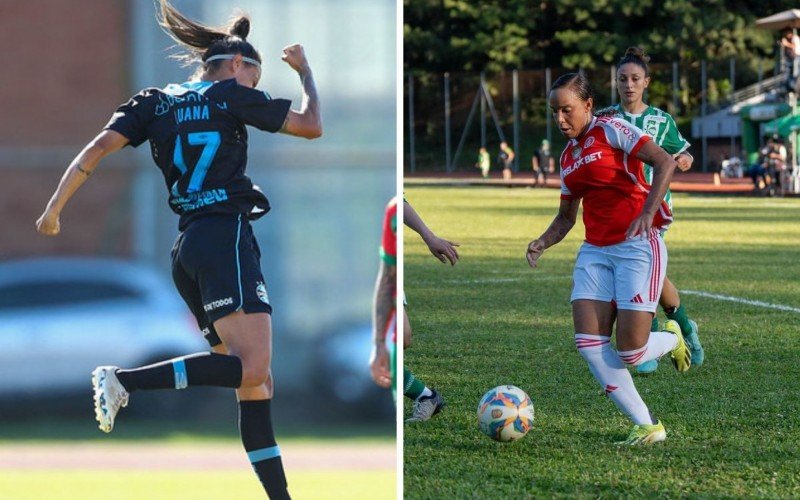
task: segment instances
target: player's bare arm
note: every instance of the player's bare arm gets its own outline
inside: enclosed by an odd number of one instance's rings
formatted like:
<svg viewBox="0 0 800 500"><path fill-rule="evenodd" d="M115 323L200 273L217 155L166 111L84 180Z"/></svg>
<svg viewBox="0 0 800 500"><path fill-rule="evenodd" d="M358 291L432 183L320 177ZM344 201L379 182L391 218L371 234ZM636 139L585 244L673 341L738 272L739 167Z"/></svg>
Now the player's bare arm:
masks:
<svg viewBox="0 0 800 500"><path fill-rule="evenodd" d="M375 289L373 316L373 337L374 343L370 361L371 376L379 386L387 388L391 387L391 375L389 365L389 354L386 345L386 336L395 308L396 282L396 266L386 264L381 262Z"/></svg>
<svg viewBox="0 0 800 500"><path fill-rule="evenodd" d="M565 200L561 200L558 213L550 225L541 236L529 243L526 254L527 261L532 268L536 268L538 260L546 249L554 245L563 240L575 224L577 219L577 215L580 204L580 198Z"/></svg>
<svg viewBox="0 0 800 500"><path fill-rule="evenodd" d="M642 161L653 166L653 180L650 191L644 205L642 212L631 224L626 234L627 239L637 236L646 236L652 226L653 219L665 195L677 164L676 160L651 140L642 146L636 156Z"/></svg>
<svg viewBox="0 0 800 500"><path fill-rule="evenodd" d="M459 257L456 247L460 246L459 243L453 242L439 237L431 231L409 203L404 200L404 207L403 212L404 224L419 234L428 247L432 254L443 263L450 262L452 266L458 261Z"/></svg>
<svg viewBox="0 0 800 500"><path fill-rule="evenodd" d="M299 74L303 91L303 96L300 111L290 110L280 132L295 136L311 139L322 137L322 124L319 100L310 65L307 60L302 45L294 44L284 48L282 60Z"/></svg>
<svg viewBox="0 0 800 500"><path fill-rule="evenodd" d="M124 147L128 142L127 138L115 131L109 130L104 130L79 153L66 170L62 177L56 190L48 203L44 212L36 222L37 231L45 235L53 236L60 233L60 214L67 202L94 171L100 161L106 156Z"/></svg>

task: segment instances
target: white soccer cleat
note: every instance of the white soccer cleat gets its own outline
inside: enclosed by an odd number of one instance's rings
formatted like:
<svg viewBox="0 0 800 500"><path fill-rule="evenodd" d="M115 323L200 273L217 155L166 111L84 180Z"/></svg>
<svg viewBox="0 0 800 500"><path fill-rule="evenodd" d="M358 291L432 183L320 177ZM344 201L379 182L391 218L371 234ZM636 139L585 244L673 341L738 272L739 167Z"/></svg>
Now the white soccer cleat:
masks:
<svg viewBox="0 0 800 500"><path fill-rule="evenodd" d="M115 366L102 366L96 368L92 373L92 380L94 391L94 397L95 413L96 419L99 423L100 430L107 433L111 432L113 428L115 418L120 408L128 406L129 393L125 389L118 379L115 373L119 368Z"/></svg>
<svg viewBox="0 0 800 500"><path fill-rule="evenodd" d="M431 420L430 418L440 412L446 405L440 394L436 391L432 391L431 396L421 397L414 403L411 417L405 420L406 423Z"/></svg>

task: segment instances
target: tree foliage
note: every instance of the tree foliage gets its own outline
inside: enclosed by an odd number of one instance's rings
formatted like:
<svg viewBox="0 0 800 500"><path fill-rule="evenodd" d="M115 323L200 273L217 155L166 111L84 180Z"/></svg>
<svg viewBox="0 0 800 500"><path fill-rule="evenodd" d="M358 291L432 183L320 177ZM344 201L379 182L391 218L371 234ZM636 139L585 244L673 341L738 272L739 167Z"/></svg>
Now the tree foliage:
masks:
<svg viewBox="0 0 800 500"><path fill-rule="evenodd" d="M405 69L412 72L477 71L497 72L512 68L535 69L544 67L595 68L615 63L630 45L644 46L655 62L678 61L682 64L696 65L702 60L738 59L737 68L754 70L773 59L776 33L755 28L755 20L796 6L795 2L783 0L704 0L404 0L404 29Z"/></svg>

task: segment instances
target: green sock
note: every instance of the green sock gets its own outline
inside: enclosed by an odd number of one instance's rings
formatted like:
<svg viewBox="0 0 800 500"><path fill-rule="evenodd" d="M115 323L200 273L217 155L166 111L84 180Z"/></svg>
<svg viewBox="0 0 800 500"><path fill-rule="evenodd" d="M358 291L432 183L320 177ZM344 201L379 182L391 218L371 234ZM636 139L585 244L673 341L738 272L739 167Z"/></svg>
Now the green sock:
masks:
<svg viewBox="0 0 800 500"><path fill-rule="evenodd" d="M656 314L655 316L654 314L651 325L651 330L649 331L654 332L659 331L659 322Z"/></svg>
<svg viewBox="0 0 800 500"><path fill-rule="evenodd" d="M411 371L404 367L403 369L404 387L403 395L411 399L415 400L422 394L425 388L425 384L414 376Z"/></svg>
<svg viewBox="0 0 800 500"><path fill-rule="evenodd" d="M665 311L667 318L676 321L679 325L684 335L687 335L691 332L692 328L689 322L689 319L682 304L676 309L673 309L672 312Z"/></svg>

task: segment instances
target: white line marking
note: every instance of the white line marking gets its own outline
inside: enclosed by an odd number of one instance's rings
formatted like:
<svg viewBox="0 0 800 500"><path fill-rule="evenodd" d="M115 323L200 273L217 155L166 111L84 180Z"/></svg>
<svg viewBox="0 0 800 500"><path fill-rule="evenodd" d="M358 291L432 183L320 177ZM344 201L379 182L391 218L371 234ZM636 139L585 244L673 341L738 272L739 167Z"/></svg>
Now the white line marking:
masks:
<svg viewBox="0 0 800 500"><path fill-rule="evenodd" d="M499 283L516 282L521 280L521 278L488 278L486 279L460 280L445 280L445 283L454 284L472 284L495 283Z"/></svg>
<svg viewBox="0 0 800 500"><path fill-rule="evenodd" d="M524 277L491 278L473 279L463 279L443 280L444 283L453 284L474 284L497 283L502 283L517 282L529 279L533 281L556 281L569 280L573 277L571 275L557 276L552 275L546 276L534 276L530 278Z"/></svg>
<svg viewBox="0 0 800 500"><path fill-rule="evenodd" d="M700 291L688 290L681 290L680 293L689 295L693 295L715 299L745 304L772 309L790 312L800 313L800 308L778 304L773 304L765 302L746 299L731 296L714 294Z"/></svg>

